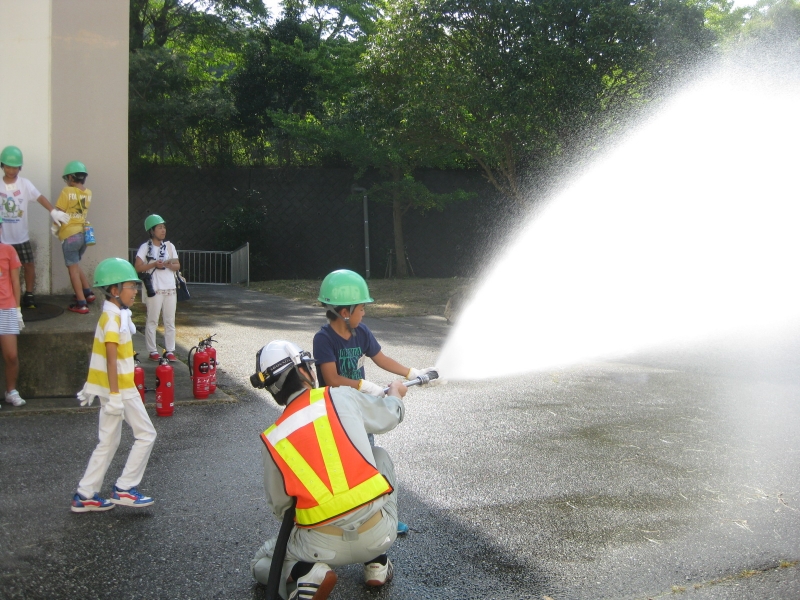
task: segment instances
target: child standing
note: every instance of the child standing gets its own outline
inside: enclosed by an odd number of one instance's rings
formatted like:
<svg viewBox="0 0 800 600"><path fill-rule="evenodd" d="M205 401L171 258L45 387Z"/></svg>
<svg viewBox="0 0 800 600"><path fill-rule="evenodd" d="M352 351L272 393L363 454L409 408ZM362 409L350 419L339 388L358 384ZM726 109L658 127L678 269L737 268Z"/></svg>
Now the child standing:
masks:
<svg viewBox="0 0 800 600"><path fill-rule="evenodd" d="M365 304L373 302L365 280L355 272L343 269L335 271L326 276L322 283L318 300L324 305L329 324L322 327L315 335L313 341L313 354L318 365L317 372L320 387L330 387L348 386L367 394L380 397L384 396L384 387L365 380L364 357L369 357L378 367L411 380L435 368L418 369L406 367L384 354L374 335L362 321L365 314ZM398 520L398 534L408 533L408 526ZM369 434L370 443L374 444L373 435Z"/></svg>
<svg viewBox="0 0 800 600"><path fill-rule="evenodd" d="M150 279L150 284L145 283L147 294L145 301L147 308L147 316L145 330L145 340L150 360L159 361L159 356L156 344L156 331L160 315L163 315L164 335L166 358L171 362L175 362L175 318L177 299L175 272L181 269L176 247L166 240L166 224L163 218L156 214L146 217L144 225L150 239L141 245L137 252L134 264L137 272Z"/></svg>
<svg viewBox="0 0 800 600"><path fill-rule="evenodd" d="M26 402L20 396L16 386L19 370L19 362L17 348L17 337L24 325L20 304L20 288L19 271L21 264L16 251L9 245L0 243L0 344L5 365L5 374L6 384L5 401L17 407L23 406ZM2 217L0 217L0 229L2 229Z"/></svg>
<svg viewBox="0 0 800 600"><path fill-rule="evenodd" d="M28 220L28 202L35 200L49 211L54 222L59 225L68 221L69 217L61 211L54 208L47 199L35 188L31 182L19 175L23 164L22 150L15 146L7 146L0 153L0 166L3 172L3 181L4 185L0 185L0 208L5 225L0 236L0 242L12 245L17 252L23 269L26 290L21 300L21 306L25 308L35 308L35 300L33 292L35 284L35 270L34 257L29 235Z"/></svg>
<svg viewBox="0 0 800 600"><path fill-rule="evenodd" d="M109 258L101 262L94 272L94 287L102 287L107 297L96 330L87 382L77 395L82 405L91 405L95 397L100 397L101 407L99 414L99 442L92 454L85 473L73 497L71 508L72 512L106 511L113 508L115 504L136 507L150 506L154 500L138 491L137 487L141 481L156 437L156 432L142 402L134 382L134 353L132 339L135 327L131 320L130 306L134 303L139 284L137 274L130 263L120 258ZM131 427L135 440L122 473L115 483L110 500L102 498L99 494L104 478L119 444L123 418Z"/></svg>
<svg viewBox="0 0 800 600"><path fill-rule="evenodd" d="M72 286L75 294L75 301L68 306L68 310L81 314L89 313L88 303L92 303L95 299L88 282L88 278L80 266L80 262L86 249L85 232L86 219L92 196L91 191L84 186L88 173L84 164L79 161L71 161L64 169L63 178L67 185L62 191L56 203L56 208L63 211L70 219L58 227L57 234L62 244L62 250Z"/></svg>

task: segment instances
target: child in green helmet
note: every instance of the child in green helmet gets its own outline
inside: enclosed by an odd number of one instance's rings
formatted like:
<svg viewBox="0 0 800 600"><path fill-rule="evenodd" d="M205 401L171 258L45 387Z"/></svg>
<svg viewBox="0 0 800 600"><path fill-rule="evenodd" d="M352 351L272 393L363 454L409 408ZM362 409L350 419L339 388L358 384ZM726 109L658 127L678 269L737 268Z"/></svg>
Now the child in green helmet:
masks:
<svg viewBox="0 0 800 600"><path fill-rule="evenodd" d="M136 490L142 478L156 437L156 433L134 382L134 353L132 337L136 330L131 318L130 307L134 302L140 284L135 270L129 262L120 258L109 258L101 262L94 272L94 287L102 288L107 298L103 305L103 311L96 329L87 381L83 388L77 395L82 405L91 405L96 397L100 397L99 440L72 500L71 510L78 513L113 509L116 504L133 507L150 506L155 501ZM113 487L110 499L101 498L99 491L120 441L123 418L130 426L135 440L122 473Z"/></svg>
<svg viewBox="0 0 800 600"><path fill-rule="evenodd" d="M56 203L56 208L64 212L70 219L56 228L56 234L61 242L65 263L75 295L74 302L69 305L68 310L82 314L89 313L88 304L95 300L95 296L92 292L86 275L79 263L86 249L85 232L86 220L93 193L84 185L88 174L85 165L79 161L71 161L64 169L63 178L67 185L62 191Z"/></svg>
<svg viewBox="0 0 800 600"><path fill-rule="evenodd" d="M22 266L26 290L21 299L21 308L35 308L34 288L35 284L35 266L33 248L30 241L28 221L28 206L31 201L35 201L49 211L52 219L57 225L69 219L63 212L53 207L47 198L41 194L30 181L20 175L23 164L23 154L17 146L6 146L0 153L0 167L2 171L2 184L0 184L0 215L5 223L0 238L1 243L12 245L17 252Z"/></svg>
<svg viewBox="0 0 800 600"><path fill-rule="evenodd" d="M364 359L369 358L379 367L391 373L413 379L434 369L434 367L423 369L410 368L385 355L373 334L362 320L365 314L365 305L372 302L366 282L360 275L352 271L343 269L332 272L323 280L318 300L326 307L326 313L329 323L318 331L313 340L313 355L317 363L317 374L320 387L331 387L348 386L369 395L380 397L385 395L384 386L365 380ZM408 533L408 525L398 520L398 534ZM374 436L369 434L370 443L374 445Z"/></svg>

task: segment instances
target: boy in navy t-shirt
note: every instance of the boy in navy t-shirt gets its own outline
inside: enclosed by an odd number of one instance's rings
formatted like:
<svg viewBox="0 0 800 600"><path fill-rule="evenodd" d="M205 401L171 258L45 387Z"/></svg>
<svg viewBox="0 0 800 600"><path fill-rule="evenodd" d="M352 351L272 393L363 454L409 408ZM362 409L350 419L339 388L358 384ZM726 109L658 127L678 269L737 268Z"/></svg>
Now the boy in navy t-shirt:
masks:
<svg viewBox="0 0 800 600"><path fill-rule="evenodd" d="M319 299L325 307L329 324L323 326L315 335L313 341L313 355L317 364L317 376L320 387L329 386L333 387L350 386L366 394L384 397L384 387L365 379L364 360L369 357L378 367L411 380L434 369L418 369L406 367L384 354L379 343L366 325L361 322L365 313L365 304L373 302L365 280L355 272L347 270L338 270L329 274L322 282ZM405 522L398 521L398 534L406 534L409 529ZM369 434L370 443L374 446L374 436Z"/></svg>
<svg viewBox="0 0 800 600"><path fill-rule="evenodd" d="M317 374L320 386L329 386L333 387L348 386L368 394L383 397L385 387L365 380L364 359L369 357L378 367L411 380L433 369L418 369L406 367L383 353L380 345L370 330L362 321L365 311L365 304L373 302L364 279L354 271L338 270L329 274L322 282L319 299L326 308L329 324L322 327L313 338L313 355L317 363Z"/></svg>

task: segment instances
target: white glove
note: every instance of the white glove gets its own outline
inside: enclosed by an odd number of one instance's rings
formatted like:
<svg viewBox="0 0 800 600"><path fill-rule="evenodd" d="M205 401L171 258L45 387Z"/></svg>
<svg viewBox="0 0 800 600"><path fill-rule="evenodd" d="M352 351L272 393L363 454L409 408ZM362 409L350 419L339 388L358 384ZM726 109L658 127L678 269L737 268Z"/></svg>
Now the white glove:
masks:
<svg viewBox="0 0 800 600"><path fill-rule="evenodd" d="M108 416L119 416L123 414L124 406L120 393L110 393L108 401L103 405L102 409Z"/></svg>
<svg viewBox="0 0 800 600"><path fill-rule="evenodd" d="M435 367L431 367L423 369L417 369L413 367L409 369L409 373L406 375L406 379L409 380L415 379L422 375L426 374L431 371L435 370Z"/></svg>
<svg viewBox="0 0 800 600"><path fill-rule="evenodd" d="M96 396L86 391L84 386L84 389L80 390L76 395L79 401L81 406L91 406Z"/></svg>
<svg viewBox="0 0 800 600"><path fill-rule="evenodd" d="M19 306L17 309L17 314L19 330L21 331L25 328L25 324L23 319L22 310Z"/></svg>
<svg viewBox="0 0 800 600"><path fill-rule="evenodd" d="M67 213L55 208L49 212L55 224L62 225L67 223L70 221L70 217Z"/></svg>
<svg viewBox="0 0 800 600"><path fill-rule="evenodd" d="M358 390L363 393L381 398L385 396L384 388L374 383L361 379L359 385Z"/></svg>
<svg viewBox="0 0 800 600"><path fill-rule="evenodd" d="M405 379L411 380L416 378L422 375L426 375L432 371L436 371L436 367L429 367L424 369L420 369L410 368L409 373ZM426 384L426 387L434 387L446 384L448 381L440 377L436 379L432 379Z"/></svg>

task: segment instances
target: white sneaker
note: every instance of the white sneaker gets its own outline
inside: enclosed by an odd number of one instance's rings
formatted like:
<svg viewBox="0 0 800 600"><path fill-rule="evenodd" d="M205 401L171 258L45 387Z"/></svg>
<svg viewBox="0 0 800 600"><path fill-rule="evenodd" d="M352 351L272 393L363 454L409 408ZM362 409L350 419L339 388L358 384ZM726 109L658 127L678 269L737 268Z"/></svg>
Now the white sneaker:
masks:
<svg viewBox="0 0 800 600"><path fill-rule="evenodd" d="M10 403L16 407L20 407L26 404L25 400L21 398L19 393L15 388L14 390L5 392L5 398L6 402Z"/></svg>
<svg viewBox="0 0 800 600"><path fill-rule="evenodd" d="M315 563L310 572L299 579L297 583L297 589L289 596L289 600L326 600L335 585L337 581L337 575L326 563Z"/></svg>
<svg viewBox="0 0 800 600"><path fill-rule="evenodd" d="M386 565L383 565L378 562L373 562L365 564L364 569L364 580L367 585L373 587L382 586L393 578L393 565L387 556Z"/></svg>

